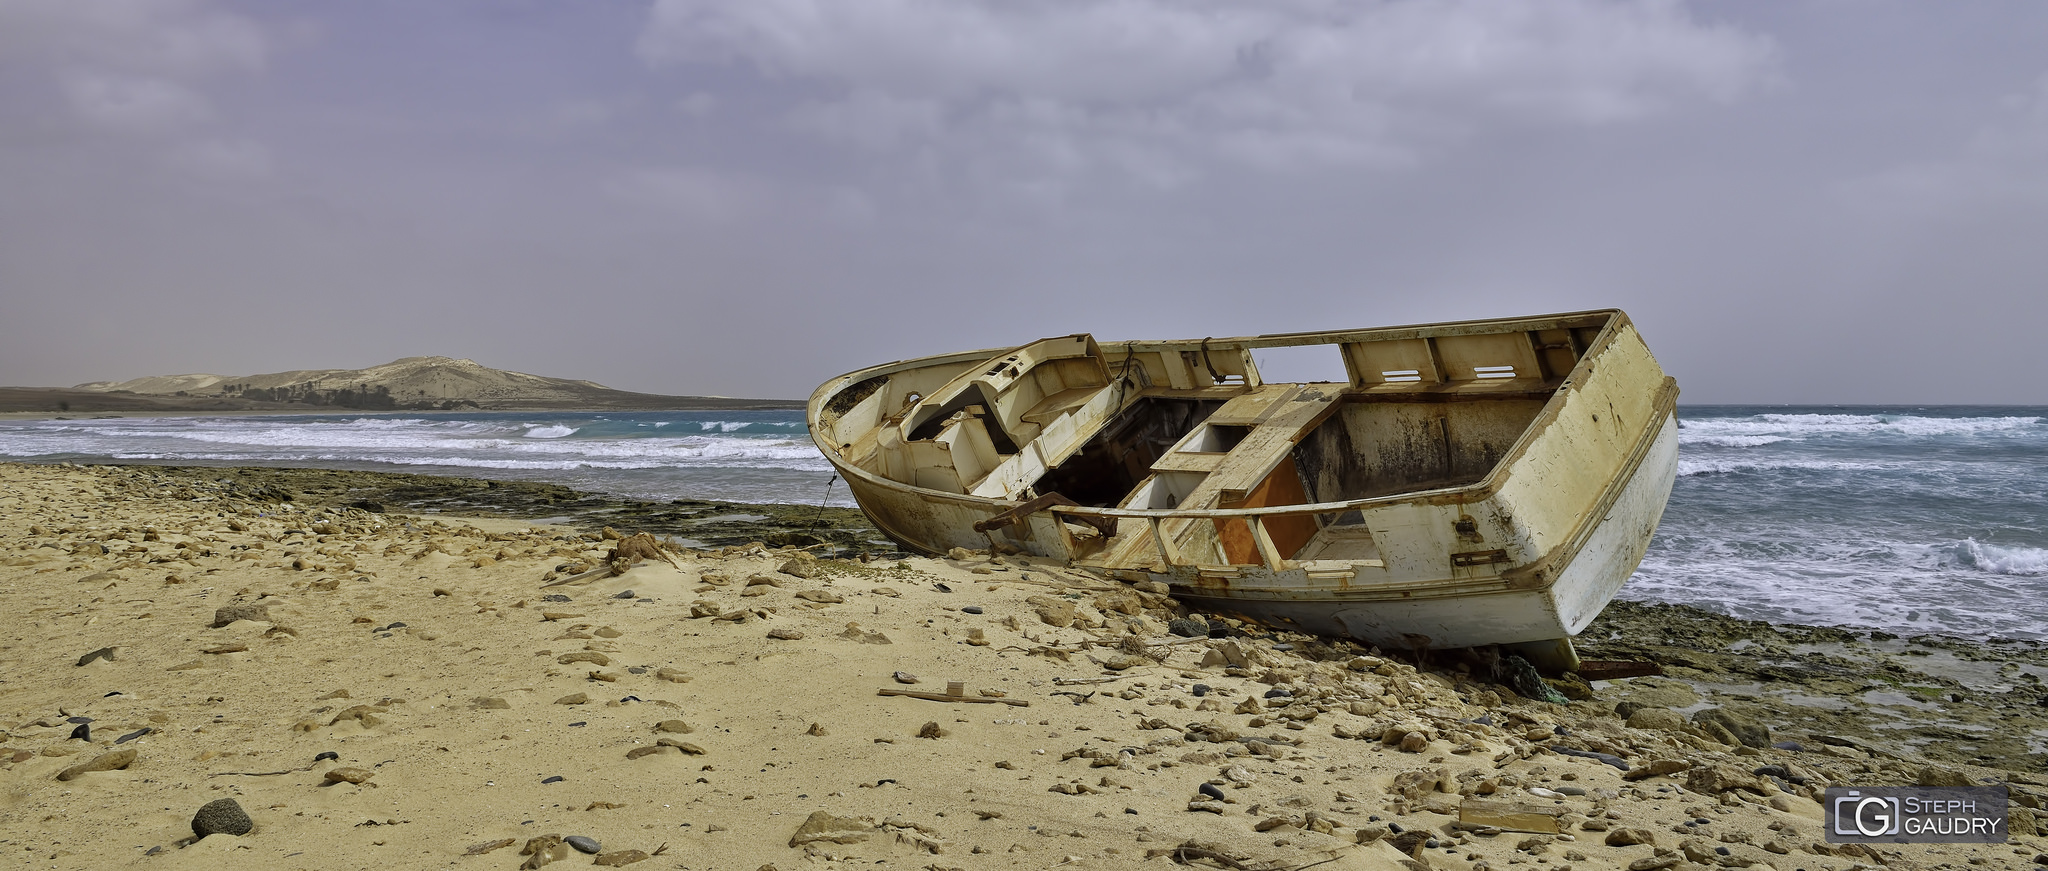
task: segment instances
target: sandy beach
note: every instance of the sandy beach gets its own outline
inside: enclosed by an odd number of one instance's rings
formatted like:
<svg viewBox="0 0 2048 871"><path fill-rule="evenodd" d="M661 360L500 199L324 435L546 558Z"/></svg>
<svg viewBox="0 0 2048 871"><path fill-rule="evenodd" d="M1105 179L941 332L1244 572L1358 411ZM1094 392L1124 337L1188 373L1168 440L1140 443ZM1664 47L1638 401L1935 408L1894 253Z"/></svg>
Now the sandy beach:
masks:
<svg viewBox="0 0 2048 871"><path fill-rule="evenodd" d="M1159 586L1116 584L1040 560L958 550L946 558L818 558L795 544L744 543L667 552L613 575L603 569L619 542L606 533L512 517L472 518L360 509L192 470L0 464L0 857L19 868L521 868L552 864L704 869L1170 867L1329 869L2025 867L2045 853L2037 747L1980 741L1967 753L1890 737L1967 709L1962 734L2026 735L2040 719L2039 650L2023 644L1996 656L1924 641L1707 624L1709 634L1652 630L1659 609L1627 606L1586 634L1595 655L1659 657L1667 676L1529 687L1577 697L1563 704L1525 698L1486 662L1409 660L1366 648L1220 621L1197 628ZM1825 844L1816 797L1826 785L2009 783L2014 801L2011 844L1856 847ZM1864 658L1868 674L1945 688L1894 703L1838 664ZM1927 721L1856 733L1855 717L1890 706ZM1789 699L1751 678L1767 664L1803 694ZM203 826L247 832L194 838L194 813L217 801ZM1980 672L2005 680L1995 692L1967 679ZM1837 719L1798 719L1798 703Z"/></svg>

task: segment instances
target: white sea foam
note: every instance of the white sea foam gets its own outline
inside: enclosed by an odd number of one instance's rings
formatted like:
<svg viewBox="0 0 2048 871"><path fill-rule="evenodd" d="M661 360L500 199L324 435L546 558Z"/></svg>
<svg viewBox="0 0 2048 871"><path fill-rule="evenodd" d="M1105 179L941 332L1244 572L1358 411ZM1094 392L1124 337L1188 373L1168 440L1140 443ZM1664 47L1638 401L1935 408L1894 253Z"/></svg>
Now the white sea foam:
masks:
<svg viewBox="0 0 2048 871"><path fill-rule="evenodd" d="M1684 418L1680 437L1682 443L1710 444L1713 438L1774 436L1783 439L1846 435L1883 434L1918 436L1981 435L2048 435L2040 416L1965 417L1961 418L1928 417L1902 414L1788 414L1771 413L1737 417Z"/></svg>
<svg viewBox="0 0 2048 871"><path fill-rule="evenodd" d="M2048 549L2025 547L2008 547L1978 542L1972 538L1950 544L1940 550L1945 562L1951 565L1999 575L2026 576L2048 575Z"/></svg>
<svg viewBox="0 0 2048 871"><path fill-rule="evenodd" d="M578 428L560 425L547 425L545 426L536 426L528 430L524 436L528 438L547 439L560 438L575 434Z"/></svg>
<svg viewBox="0 0 2048 871"><path fill-rule="evenodd" d="M1693 458L1681 457L1677 465L1677 476L1682 477L1704 475L1799 470L1832 472L1889 470L1891 465L1878 463L1792 459L1706 458Z"/></svg>
<svg viewBox="0 0 2048 871"><path fill-rule="evenodd" d="M1680 432L1680 443L1684 445L1726 447L1754 447L1793 440L1789 436L1769 435L1694 435L1692 430L1688 429Z"/></svg>

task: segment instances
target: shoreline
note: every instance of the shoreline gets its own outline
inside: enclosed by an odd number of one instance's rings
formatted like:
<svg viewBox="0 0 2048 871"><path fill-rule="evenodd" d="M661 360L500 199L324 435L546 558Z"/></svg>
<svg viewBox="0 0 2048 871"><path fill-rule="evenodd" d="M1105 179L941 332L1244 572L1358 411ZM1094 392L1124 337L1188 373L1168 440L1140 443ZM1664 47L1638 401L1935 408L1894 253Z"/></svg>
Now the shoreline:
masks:
<svg viewBox="0 0 2048 871"><path fill-rule="evenodd" d="M1483 662L1445 651L1413 658L1220 620L1221 638L1174 636L1165 589L1112 583L1042 560L998 556L830 558L759 536L863 536L844 508L803 526L814 506L642 503L535 484L331 470L0 463L0 723L0 825L58 867L517 866L516 845L464 861L465 850L578 833L659 860L640 867L876 866L1122 868L1191 844L1253 867L1472 868L1538 862L1552 868L1917 867L1978 857L2017 866L2048 850L2048 840L2022 833L2010 845L1833 846L1820 836L1819 787L1993 781L2013 790L2015 832L2048 827L2037 726L2048 664L2038 643L1987 644L1741 621L1688 608L1615 602L1580 640L1587 657L1659 662L1666 676L1549 684L1567 703L1526 700ZM545 588L604 560L605 528L662 533L731 522L749 541L687 548L612 576ZM1537 835L1460 825L1460 808L1498 800L1544 809L1557 831ZM258 826L246 838L218 834L179 848L196 805L234 796ZM931 692L963 679L974 706L875 695L910 672ZM132 748L130 768L56 776ZM92 719L89 739L67 738L77 716Z"/></svg>
<svg viewBox="0 0 2048 871"><path fill-rule="evenodd" d="M0 410L0 420L66 420L241 417L276 416L327 416L468 413L583 413L759 411L800 411L804 408L802 400L763 400L764 404L737 406L709 405L704 406L595 408L585 405L543 406L509 408L499 407L483 407L464 409L355 409L330 406L293 408L81 410Z"/></svg>

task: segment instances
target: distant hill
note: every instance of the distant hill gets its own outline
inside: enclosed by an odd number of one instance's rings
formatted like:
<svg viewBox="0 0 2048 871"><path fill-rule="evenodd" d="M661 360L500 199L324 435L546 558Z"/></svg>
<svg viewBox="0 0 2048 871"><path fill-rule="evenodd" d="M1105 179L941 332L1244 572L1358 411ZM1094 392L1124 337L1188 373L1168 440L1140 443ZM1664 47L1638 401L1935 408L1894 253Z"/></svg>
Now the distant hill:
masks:
<svg viewBox="0 0 2048 871"><path fill-rule="evenodd" d="M485 410L608 409L754 409L801 408L803 401L647 394L616 390L588 381L547 377L485 367L471 360L436 356L404 358L364 369L301 370L246 376L195 374L150 376L117 382L92 382L69 389L0 388L0 411L93 410L283 410L318 407L364 410L411 410L472 408Z"/></svg>

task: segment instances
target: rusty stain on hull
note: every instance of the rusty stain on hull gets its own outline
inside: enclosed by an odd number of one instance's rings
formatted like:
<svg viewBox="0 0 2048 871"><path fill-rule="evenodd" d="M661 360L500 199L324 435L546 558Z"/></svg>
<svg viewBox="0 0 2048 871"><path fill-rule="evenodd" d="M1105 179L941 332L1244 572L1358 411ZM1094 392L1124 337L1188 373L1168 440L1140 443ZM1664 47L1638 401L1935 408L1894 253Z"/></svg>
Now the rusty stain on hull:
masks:
<svg viewBox="0 0 2048 871"><path fill-rule="evenodd" d="M1554 661L1571 657L1567 639L1593 619L1637 565L1668 497L1676 468L1675 382L1663 372L1623 312L1603 311L1388 328L1197 340L1102 342L1082 333L1023 345L884 364L832 379L812 395L807 412L813 438L879 529L908 548L935 554L956 547L1010 547L1115 577L1159 579L1197 607L1392 647L1519 644ZM1256 369L1255 349L1334 345L1345 365L1343 382L1268 383Z"/></svg>

